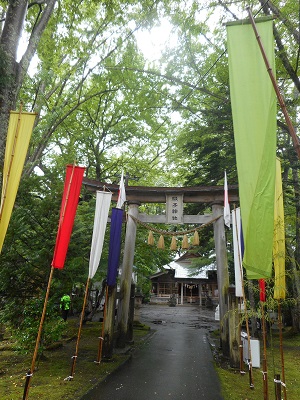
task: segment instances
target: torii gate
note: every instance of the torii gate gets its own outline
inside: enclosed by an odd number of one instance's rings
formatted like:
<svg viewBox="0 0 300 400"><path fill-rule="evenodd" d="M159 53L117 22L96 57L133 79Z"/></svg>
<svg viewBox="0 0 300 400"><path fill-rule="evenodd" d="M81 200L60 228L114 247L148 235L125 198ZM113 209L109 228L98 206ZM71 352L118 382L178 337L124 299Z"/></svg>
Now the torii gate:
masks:
<svg viewBox="0 0 300 400"><path fill-rule="evenodd" d="M118 312L118 338L117 342L119 347L124 347L127 340L127 335L131 285L135 246L137 224L137 220L145 223L184 224L206 224L214 220L213 224L216 255L220 319L220 338L223 354L229 355L229 328L225 316L228 310L228 296L229 280L224 222L223 216L224 196L224 186L196 187L160 187L126 186L126 195L128 207L128 214L124 250L120 288L121 293L120 304L120 308ZM183 203L204 203L211 204L212 209L212 213L203 215L183 215ZM113 193L112 200L117 201L119 186L115 184L108 184L84 178L83 183L89 191L104 190L104 187ZM139 206L143 203L165 203L167 206L166 215L150 215L139 213ZM228 186L228 194L230 201L235 202L239 201L237 185ZM179 205L175 211L172 207L172 200L174 197Z"/></svg>

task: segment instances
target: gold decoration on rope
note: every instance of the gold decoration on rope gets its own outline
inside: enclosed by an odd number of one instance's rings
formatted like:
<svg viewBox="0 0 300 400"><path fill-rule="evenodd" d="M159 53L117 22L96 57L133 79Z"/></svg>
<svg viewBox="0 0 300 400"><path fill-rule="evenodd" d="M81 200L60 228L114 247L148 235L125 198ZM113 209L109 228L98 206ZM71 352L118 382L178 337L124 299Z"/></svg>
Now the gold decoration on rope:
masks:
<svg viewBox="0 0 300 400"><path fill-rule="evenodd" d="M164 238L163 234L162 236L161 234L160 236L157 247L161 249L165 249Z"/></svg>
<svg viewBox="0 0 300 400"><path fill-rule="evenodd" d="M152 245L153 247L154 243L154 238L153 233L150 229L148 237L148 245Z"/></svg>
<svg viewBox="0 0 300 400"><path fill-rule="evenodd" d="M192 245L195 246L199 246L200 242L199 238L199 234L197 230L196 231L195 229L194 234Z"/></svg>
<svg viewBox="0 0 300 400"><path fill-rule="evenodd" d="M131 215L129 216L137 223L141 225L145 228L149 230L148 239L148 244L154 246L154 237L153 232L154 232L160 235L158 242L157 247L161 249L165 249L164 236L172 236L170 247L170 250L175 251L177 250L177 246L176 237L179 236L183 236L182 244L181 249L187 249L190 247L187 234L194 233L192 244L194 246L199 246L200 241L199 239L199 235L198 231L203 228L213 223L221 217L219 216L213 219L207 223L201 225L196 228L193 228L185 231L179 232L177 231L173 232L162 230L157 229L153 227L148 224L141 221L137 218Z"/></svg>
<svg viewBox="0 0 300 400"><path fill-rule="evenodd" d="M184 234L181 247L183 249L187 249L189 248L189 244L187 234Z"/></svg>
<svg viewBox="0 0 300 400"><path fill-rule="evenodd" d="M175 251L177 250L177 246L176 237L174 236L172 236L171 244L170 246L170 250Z"/></svg>

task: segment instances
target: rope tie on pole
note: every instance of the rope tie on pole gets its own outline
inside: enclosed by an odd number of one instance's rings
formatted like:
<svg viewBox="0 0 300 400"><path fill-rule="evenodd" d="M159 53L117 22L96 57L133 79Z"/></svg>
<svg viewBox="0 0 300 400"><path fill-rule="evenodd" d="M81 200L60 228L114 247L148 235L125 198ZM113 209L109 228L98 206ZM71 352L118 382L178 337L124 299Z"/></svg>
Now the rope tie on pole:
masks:
<svg viewBox="0 0 300 400"><path fill-rule="evenodd" d="M281 386L286 387L286 383L285 383L280 379L278 379L274 378L274 383L279 384L281 384Z"/></svg>
<svg viewBox="0 0 300 400"><path fill-rule="evenodd" d="M64 381L71 381L73 378L73 376L69 375L71 376L69 376L65 378L64 377Z"/></svg>
<svg viewBox="0 0 300 400"><path fill-rule="evenodd" d="M263 379L266 380L267 375L267 371L261 371L261 372L263 375Z"/></svg>

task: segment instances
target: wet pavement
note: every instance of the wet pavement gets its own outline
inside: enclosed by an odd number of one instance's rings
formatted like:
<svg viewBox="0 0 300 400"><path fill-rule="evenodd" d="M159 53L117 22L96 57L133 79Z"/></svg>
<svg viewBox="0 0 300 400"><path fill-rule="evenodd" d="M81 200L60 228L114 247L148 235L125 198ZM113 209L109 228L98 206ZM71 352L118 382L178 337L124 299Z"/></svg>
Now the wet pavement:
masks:
<svg viewBox="0 0 300 400"><path fill-rule="evenodd" d="M172 307L153 305L143 305L140 310L140 321L150 326L154 333L147 339L143 345L133 352L131 360L84 396L81 400L165 400L169 399L174 400L184 399L195 400L201 399L212 400L222 400L219 381L213 365L213 359L211 347L209 343L209 332L219 327L214 318L214 312L194 305Z"/></svg>

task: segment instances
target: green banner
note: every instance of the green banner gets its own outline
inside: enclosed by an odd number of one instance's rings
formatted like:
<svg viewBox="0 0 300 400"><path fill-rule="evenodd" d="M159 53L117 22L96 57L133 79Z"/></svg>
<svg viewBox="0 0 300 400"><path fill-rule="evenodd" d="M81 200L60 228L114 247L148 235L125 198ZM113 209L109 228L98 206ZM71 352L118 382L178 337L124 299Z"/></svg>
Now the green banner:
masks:
<svg viewBox="0 0 300 400"><path fill-rule="evenodd" d="M251 24L247 23L227 26L230 92L234 130L234 135L243 231L245 249L243 260L243 264L246 270L248 279L259 279L272 277L272 260L274 217L275 170L276 156L276 95ZM275 72L275 65L273 31L273 21L257 22L257 28L268 59L271 67Z"/></svg>

